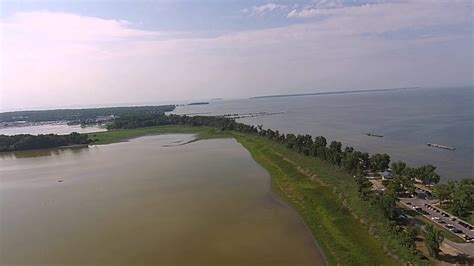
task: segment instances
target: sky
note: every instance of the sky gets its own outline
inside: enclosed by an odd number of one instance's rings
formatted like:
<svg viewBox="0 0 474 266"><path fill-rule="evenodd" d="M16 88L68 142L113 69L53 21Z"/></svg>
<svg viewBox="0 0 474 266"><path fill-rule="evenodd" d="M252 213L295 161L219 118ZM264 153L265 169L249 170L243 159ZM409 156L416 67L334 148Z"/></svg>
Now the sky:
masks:
<svg viewBox="0 0 474 266"><path fill-rule="evenodd" d="M147 103L151 104L220 98L234 98L264 95L404 87L445 87L470 86L474 84L473 1L449 0L430 1L426 0L359 1L353 0L258 1L252 0L153 1L93 0L71 1L64 0L44 1L39 0L21 1L0 0L0 110L9 110Z"/></svg>

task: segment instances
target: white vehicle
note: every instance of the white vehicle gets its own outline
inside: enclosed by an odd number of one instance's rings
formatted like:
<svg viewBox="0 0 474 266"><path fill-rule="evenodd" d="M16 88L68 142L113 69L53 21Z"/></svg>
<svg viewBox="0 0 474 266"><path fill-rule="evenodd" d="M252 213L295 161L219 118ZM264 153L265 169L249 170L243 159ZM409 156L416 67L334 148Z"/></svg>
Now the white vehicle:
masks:
<svg viewBox="0 0 474 266"><path fill-rule="evenodd" d="M451 224L446 224L446 228L451 229L453 229L455 227Z"/></svg>
<svg viewBox="0 0 474 266"><path fill-rule="evenodd" d="M435 220L439 220L441 218L437 217L433 217L430 219Z"/></svg>

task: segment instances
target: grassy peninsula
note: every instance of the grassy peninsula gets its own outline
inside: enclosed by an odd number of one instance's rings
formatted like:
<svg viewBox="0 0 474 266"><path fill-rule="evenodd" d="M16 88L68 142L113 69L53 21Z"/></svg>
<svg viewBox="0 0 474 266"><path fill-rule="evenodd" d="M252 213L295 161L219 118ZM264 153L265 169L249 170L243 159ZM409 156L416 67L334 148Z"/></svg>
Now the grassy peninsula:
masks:
<svg viewBox="0 0 474 266"><path fill-rule="evenodd" d="M103 144L121 141L136 137L154 134L188 133L199 134L199 139L220 138L224 137L234 138L248 150L256 161L266 169L272 176L272 191L295 209L303 219L323 251L330 265L399 265L398 256L391 255L389 250L396 250L397 243L391 242L389 237L383 234L385 220L381 217L373 216L374 221L360 219L366 206L360 204L355 182L351 175L327 162L311 157L301 155L263 137L235 131L223 131L210 127L170 126L160 126L147 128L121 129L91 134L88 136L98 144ZM416 264L423 264L424 262L409 254L403 254ZM406 252L400 246L398 252ZM378 219L379 224L373 224Z"/></svg>
<svg viewBox="0 0 474 266"><path fill-rule="evenodd" d="M240 133L233 133L234 137L252 154L253 158L271 174L273 191L297 210L317 240L328 260L333 265L399 265L398 261L387 254L384 250L383 242L368 233L370 227L363 224L351 214L350 210L344 204L344 199L339 196L334 186L326 183L324 179L328 177L335 178L344 178L344 174L321 162L310 170L307 164L299 159L298 153L286 152L284 148L269 142L261 138ZM351 181L348 177L345 181Z"/></svg>

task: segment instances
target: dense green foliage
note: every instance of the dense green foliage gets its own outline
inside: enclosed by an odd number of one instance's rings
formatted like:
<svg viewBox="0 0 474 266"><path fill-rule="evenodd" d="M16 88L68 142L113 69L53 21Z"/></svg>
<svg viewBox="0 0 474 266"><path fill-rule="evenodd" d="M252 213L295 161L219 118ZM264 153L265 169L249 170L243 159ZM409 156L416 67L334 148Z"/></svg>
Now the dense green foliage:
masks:
<svg viewBox="0 0 474 266"><path fill-rule="evenodd" d="M27 150L49 148L72 145L76 145L87 144L91 142L87 135L82 135L78 133L74 132L68 135L58 135L54 134L40 135L35 135L23 134L11 136L4 135L0 135L0 152L11 151Z"/></svg>
<svg viewBox="0 0 474 266"><path fill-rule="evenodd" d="M426 246L430 255L434 257L437 257L440 251L440 246L442 242L444 239L444 237L441 231L436 230L433 225L429 224L428 224L425 229L424 235L425 239Z"/></svg>
<svg viewBox="0 0 474 266"><path fill-rule="evenodd" d="M440 201L441 205L445 208L449 210L454 214L460 217L467 219L474 211L474 179L464 179L460 181L450 181L447 183L436 186L434 193Z"/></svg>
<svg viewBox="0 0 474 266"><path fill-rule="evenodd" d="M416 179L421 180L423 184L439 183L439 175L435 172L437 167L430 165L424 165L420 167L416 168L409 167L405 162L399 161L392 163L391 167L393 175L391 180L385 184L389 192L394 194L398 196L407 196L413 194L415 191L415 183Z"/></svg>
<svg viewBox="0 0 474 266"><path fill-rule="evenodd" d="M435 174L436 167L432 165L425 165L417 169L418 172L417 173L419 177L423 184L427 185L431 185L433 183L438 183L440 179L440 177L436 172Z"/></svg>
<svg viewBox="0 0 474 266"><path fill-rule="evenodd" d="M161 106L143 106L121 107L90 108L80 109L62 109L52 110L30 111L17 111L0 113L0 122L25 121L31 122L52 121L74 121L87 122L88 120L92 120L100 116L108 116L112 115L117 116L121 116L129 114L143 115L144 114L158 114L174 110L175 106L173 105L165 105Z"/></svg>

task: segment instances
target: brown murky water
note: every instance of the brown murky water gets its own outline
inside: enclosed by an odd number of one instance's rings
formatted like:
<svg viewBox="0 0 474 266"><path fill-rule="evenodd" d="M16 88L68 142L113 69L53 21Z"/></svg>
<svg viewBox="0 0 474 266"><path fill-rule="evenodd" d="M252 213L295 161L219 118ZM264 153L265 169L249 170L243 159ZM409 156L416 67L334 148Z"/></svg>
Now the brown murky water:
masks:
<svg viewBox="0 0 474 266"><path fill-rule="evenodd" d="M235 140L204 140L181 146L163 147L164 145L188 139L191 135L161 135L139 138L128 142L87 148L45 152L39 151L0 155L0 264L79 264L220 265L322 265L323 261L308 232L294 211L274 200L270 192L270 177Z"/></svg>

